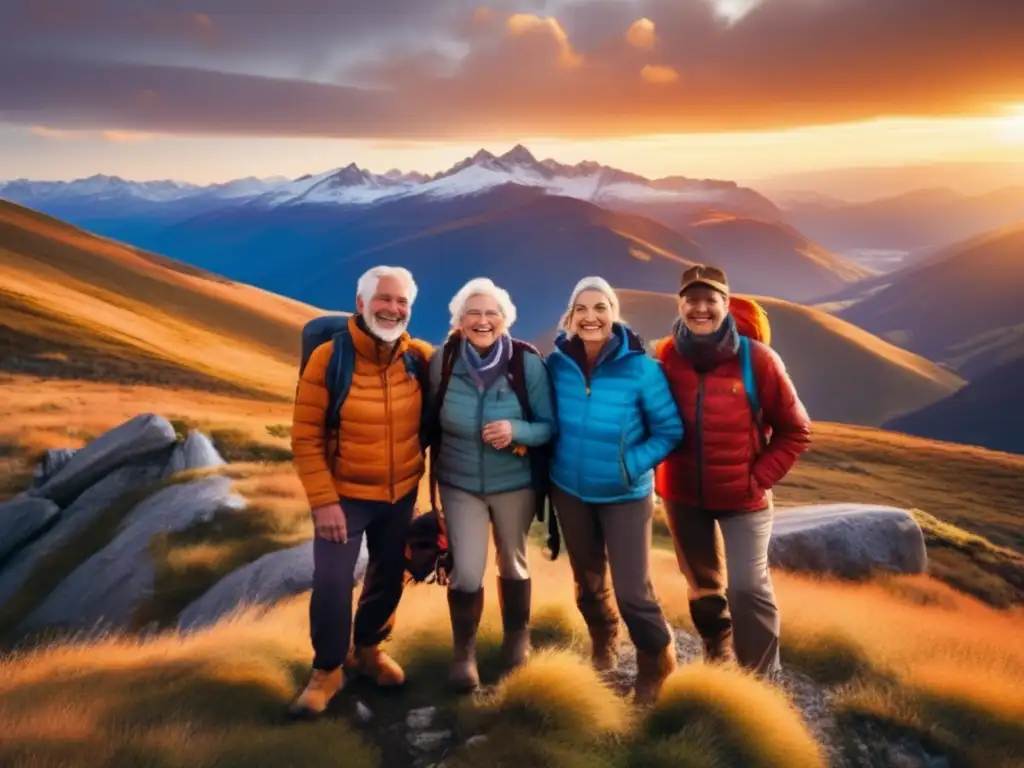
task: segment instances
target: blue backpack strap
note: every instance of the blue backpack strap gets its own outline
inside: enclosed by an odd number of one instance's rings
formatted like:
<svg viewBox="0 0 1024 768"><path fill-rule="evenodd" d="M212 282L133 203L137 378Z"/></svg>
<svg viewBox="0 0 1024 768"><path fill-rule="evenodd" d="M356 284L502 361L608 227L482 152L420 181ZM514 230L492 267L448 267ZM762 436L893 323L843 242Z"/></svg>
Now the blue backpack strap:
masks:
<svg viewBox="0 0 1024 768"><path fill-rule="evenodd" d="M329 394L328 409L326 413L326 422L329 429L337 427L340 422L340 411L351 384L354 371L354 348L351 336L346 328L336 333L333 337L333 351L327 367L326 378L326 384Z"/></svg>
<svg viewBox="0 0 1024 768"><path fill-rule="evenodd" d="M752 356L752 344L748 337L741 335L739 341L739 353L743 383L751 413L757 428L762 450L766 447L766 441L757 383L755 377Z"/></svg>

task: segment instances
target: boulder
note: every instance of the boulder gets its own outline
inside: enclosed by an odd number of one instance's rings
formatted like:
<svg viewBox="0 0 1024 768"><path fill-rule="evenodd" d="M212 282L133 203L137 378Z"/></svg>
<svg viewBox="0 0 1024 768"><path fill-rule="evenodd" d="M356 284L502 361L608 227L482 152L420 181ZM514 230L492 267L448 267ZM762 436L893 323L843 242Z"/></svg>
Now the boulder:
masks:
<svg viewBox="0 0 1024 768"><path fill-rule="evenodd" d="M245 501L231 491L231 479L220 476L212 476L164 487L135 506L124 519L110 543L80 564L17 629L18 633L28 633L47 628L102 631L129 627L137 610L153 593L156 573L150 554L150 541L158 534L182 531L199 522L209 522L219 511L244 509Z"/></svg>
<svg viewBox="0 0 1024 768"><path fill-rule="evenodd" d="M0 505L0 561L26 541L45 527L60 511L59 507L51 500L22 495Z"/></svg>
<svg viewBox="0 0 1024 768"><path fill-rule="evenodd" d="M130 462L137 463L141 458L167 450L176 440L174 428L165 418L152 414L140 414L101 435L83 448L75 452L59 470L42 485L28 492L32 495L49 499L64 507L71 503L86 489L119 467Z"/></svg>
<svg viewBox="0 0 1024 768"><path fill-rule="evenodd" d="M37 464L34 472L33 487L38 487L43 484L66 464L76 452L76 449L63 448L61 449L50 449L45 451L41 459Z"/></svg>
<svg viewBox="0 0 1024 768"><path fill-rule="evenodd" d="M907 510L886 506L848 503L777 508L769 548L769 561L771 565L792 570L827 574L850 579L862 579L877 571L904 573L924 573L927 567L927 556L923 533L918 523Z"/></svg>
<svg viewBox="0 0 1024 768"><path fill-rule="evenodd" d="M126 494L149 485L158 479L162 468L160 465L126 465L116 470L86 490L68 507L61 511L57 523L41 537L16 553L0 571L0 606L10 600L34 574L40 560L49 553L75 540L102 514Z"/></svg>
<svg viewBox="0 0 1024 768"><path fill-rule="evenodd" d="M185 440L176 445L167 464L164 474L168 477L182 471L211 467L222 466L227 463L217 450L210 438L196 430L191 430Z"/></svg>
<svg viewBox="0 0 1024 768"><path fill-rule="evenodd" d="M186 607L179 618L179 629L185 631L198 629L214 623L223 617L249 606L271 606L281 599L304 592L312 588L313 570L313 541L309 540L291 548L269 553L227 575L200 597ZM366 539L364 535L354 571L356 583L360 582L365 574L368 558Z"/></svg>

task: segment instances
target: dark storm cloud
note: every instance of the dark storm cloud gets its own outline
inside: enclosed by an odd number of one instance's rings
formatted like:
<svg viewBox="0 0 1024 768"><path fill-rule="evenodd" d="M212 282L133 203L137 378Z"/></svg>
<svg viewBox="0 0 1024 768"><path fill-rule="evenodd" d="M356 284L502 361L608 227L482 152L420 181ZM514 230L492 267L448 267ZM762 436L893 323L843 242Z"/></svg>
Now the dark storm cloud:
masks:
<svg viewBox="0 0 1024 768"><path fill-rule="evenodd" d="M958 114L1024 98L1024 5L1017 0L766 0L733 25L714 14L710 0L561 0L551 18L530 15L545 2L490 3L491 11L480 11L475 2L408 0L358 1L290 0L286 16L272 0L151 3L152 12L133 10L143 5L122 0L20 4L15 2L16 29L0 32L0 66L20 76L0 80L0 119L65 128L354 137L433 138L541 135L577 136L787 126L893 115ZM304 82L298 74L321 72L332 62L343 74L334 84ZM628 25L643 17L653 23L654 34L627 39ZM28 27L51 30L32 44L1 44L27 34ZM141 62L140 38L162 51ZM283 73L284 77L254 77L252 71ZM310 67L314 52L323 66ZM72 46L76 34L88 37Z"/></svg>

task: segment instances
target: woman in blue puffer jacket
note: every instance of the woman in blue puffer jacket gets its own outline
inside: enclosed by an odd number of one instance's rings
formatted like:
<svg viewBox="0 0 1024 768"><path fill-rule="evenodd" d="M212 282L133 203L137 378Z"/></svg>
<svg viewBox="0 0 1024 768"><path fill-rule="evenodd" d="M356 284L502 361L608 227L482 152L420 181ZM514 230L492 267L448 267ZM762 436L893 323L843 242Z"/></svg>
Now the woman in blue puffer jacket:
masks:
<svg viewBox="0 0 1024 768"><path fill-rule="evenodd" d="M650 575L650 554L653 514L653 470L682 440L683 424L660 364L646 354L642 340L619 319L619 298L603 278L587 276L575 287L548 365L555 394L557 431L551 474L551 498L559 517L576 585L577 604L591 634L593 666L602 671L613 668L619 617L611 601L612 583L618 608L637 651L636 703L647 704L654 702L666 677L677 667L672 633L654 593Z"/></svg>

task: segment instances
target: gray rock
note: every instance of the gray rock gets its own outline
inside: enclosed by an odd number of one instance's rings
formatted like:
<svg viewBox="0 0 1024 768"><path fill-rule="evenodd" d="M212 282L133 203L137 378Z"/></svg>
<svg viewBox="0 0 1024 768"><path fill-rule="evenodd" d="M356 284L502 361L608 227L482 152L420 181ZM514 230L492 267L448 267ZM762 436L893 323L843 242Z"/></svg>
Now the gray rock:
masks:
<svg viewBox="0 0 1024 768"><path fill-rule="evenodd" d="M450 740L452 735L451 730L442 730L440 731L414 731L407 734L407 740L414 749L421 752L431 752L436 750Z"/></svg>
<svg viewBox="0 0 1024 768"><path fill-rule="evenodd" d="M372 711L361 701L357 701L355 709L357 719L362 723L366 724L372 721L374 716Z"/></svg>
<svg viewBox="0 0 1024 768"><path fill-rule="evenodd" d="M407 713L406 720L406 724L408 728L416 730L425 730L431 726L437 714L437 707L433 706L420 708L411 710Z"/></svg>
<svg viewBox="0 0 1024 768"><path fill-rule="evenodd" d="M227 575L205 593L186 607L179 619L179 630L188 631L209 625L245 607L254 606L269 607L283 598L304 592L312 588L313 570L313 541L309 540L299 545L267 554ZM356 583L360 582L365 574L368 558L366 540L364 535L354 571Z"/></svg>
<svg viewBox="0 0 1024 768"><path fill-rule="evenodd" d="M465 742L465 747L473 747L485 744L488 740L487 736L483 734L479 734L471 737Z"/></svg>
<svg viewBox="0 0 1024 768"><path fill-rule="evenodd" d="M41 530L60 512L59 507L51 500L22 495L0 505L0 560L15 550L24 542Z"/></svg>
<svg viewBox="0 0 1024 768"><path fill-rule="evenodd" d="M43 484L66 464L77 451L77 449L50 449L46 451L36 466L34 474L33 487L38 487Z"/></svg>
<svg viewBox="0 0 1024 768"><path fill-rule="evenodd" d="M187 470L221 466L227 463L217 450L210 438L198 430L191 430L185 440L176 445L165 470L165 477Z"/></svg>
<svg viewBox="0 0 1024 768"><path fill-rule="evenodd" d="M147 486L159 479L162 463L155 465L127 465L116 470L86 490L68 507L61 512L57 523L43 536L16 553L0 572L0 606L12 598L31 578L41 558L78 537L88 527L106 510L125 494Z"/></svg>
<svg viewBox="0 0 1024 768"><path fill-rule="evenodd" d="M67 506L89 487L119 467L130 462L137 463L139 459L160 453L174 443L176 438L173 426L163 417L152 414L141 414L104 433L72 456L61 468L41 486L31 490L30 494L54 500L61 507Z"/></svg>
<svg viewBox="0 0 1024 768"><path fill-rule="evenodd" d="M149 552L150 543L154 535L181 531L199 522L209 522L219 511L244 509L245 500L231 492L231 479L214 476L169 486L148 497L129 512L109 544L80 564L18 628L18 633L28 633L47 628L100 631L127 627L139 606L153 594L155 571Z"/></svg>
<svg viewBox="0 0 1024 768"><path fill-rule="evenodd" d="M922 529L907 510L892 507L861 504L824 504L777 509L769 549L769 560L772 565L793 570L827 574L853 579L865 578L874 570L904 573L924 573L927 567L927 557Z"/></svg>

